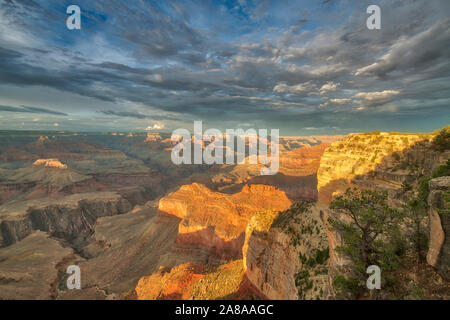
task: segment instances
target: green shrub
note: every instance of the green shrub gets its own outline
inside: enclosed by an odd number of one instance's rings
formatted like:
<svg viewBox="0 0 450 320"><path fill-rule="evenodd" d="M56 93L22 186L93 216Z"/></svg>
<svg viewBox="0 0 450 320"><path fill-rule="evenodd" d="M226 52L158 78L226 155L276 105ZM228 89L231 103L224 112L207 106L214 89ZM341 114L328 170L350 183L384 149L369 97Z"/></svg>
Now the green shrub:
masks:
<svg viewBox="0 0 450 320"><path fill-rule="evenodd" d="M433 141L433 145L434 149L442 152L450 149L450 125L441 129L439 133Z"/></svg>

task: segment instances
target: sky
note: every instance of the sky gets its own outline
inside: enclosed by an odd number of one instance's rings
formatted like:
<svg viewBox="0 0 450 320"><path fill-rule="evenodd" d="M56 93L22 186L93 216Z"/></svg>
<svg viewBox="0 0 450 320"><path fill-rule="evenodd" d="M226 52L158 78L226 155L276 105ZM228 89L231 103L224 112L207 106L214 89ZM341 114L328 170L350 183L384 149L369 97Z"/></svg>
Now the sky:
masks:
<svg viewBox="0 0 450 320"><path fill-rule="evenodd" d="M170 132L177 128L192 129L194 120L202 120L204 128L233 129L280 129L280 135L346 134L350 132L385 131L431 132L450 123L450 0L391 0L387 1L343 0L311 0L161 1L134 0L130 1L0 0L0 130L131 131ZM66 26L68 5L78 5L81 10L81 30L69 30ZM366 25L368 5L377 4L381 10L381 29L369 30Z"/></svg>

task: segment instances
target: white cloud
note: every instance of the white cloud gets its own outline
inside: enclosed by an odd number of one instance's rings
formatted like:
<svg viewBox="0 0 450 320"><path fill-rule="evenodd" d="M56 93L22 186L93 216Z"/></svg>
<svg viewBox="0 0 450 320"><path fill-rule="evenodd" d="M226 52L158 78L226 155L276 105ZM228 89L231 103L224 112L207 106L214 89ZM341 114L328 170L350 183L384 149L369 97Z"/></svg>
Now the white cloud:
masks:
<svg viewBox="0 0 450 320"><path fill-rule="evenodd" d="M164 124L162 123L156 123L152 126L149 126L144 130L148 131L155 130L160 130L165 128Z"/></svg>
<svg viewBox="0 0 450 320"><path fill-rule="evenodd" d="M338 98L334 98L336 99L331 99L327 101L326 102L319 105L319 108L323 108L332 105L343 105L348 104L352 102L352 100L348 98L344 98L340 99Z"/></svg>
<svg viewBox="0 0 450 320"><path fill-rule="evenodd" d="M397 90L383 90L385 91L373 92L361 92L357 94L354 95L354 98L362 99L366 101L373 102L377 102L388 101L392 99L395 96L401 93Z"/></svg>
<svg viewBox="0 0 450 320"><path fill-rule="evenodd" d="M329 82L328 82L321 87L319 91L320 91L321 94L323 94L329 91L336 91L337 87L341 84L340 83L336 83L331 81Z"/></svg>
<svg viewBox="0 0 450 320"><path fill-rule="evenodd" d="M314 84L310 81L296 85L291 86L287 85L284 83L277 84L273 89L274 92L283 93L305 93L310 92L316 89L317 88L315 84Z"/></svg>

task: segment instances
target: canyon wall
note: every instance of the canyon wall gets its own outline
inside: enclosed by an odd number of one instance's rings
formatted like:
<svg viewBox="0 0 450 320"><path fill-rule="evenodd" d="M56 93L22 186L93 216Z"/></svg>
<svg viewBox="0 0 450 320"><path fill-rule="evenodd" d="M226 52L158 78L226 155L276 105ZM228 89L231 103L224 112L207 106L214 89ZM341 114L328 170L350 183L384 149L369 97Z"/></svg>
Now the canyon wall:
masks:
<svg viewBox="0 0 450 320"><path fill-rule="evenodd" d="M289 209L279 213L266 212L254 216L247 228L246 241L243 248L244 256L244 267L248 281L259 291L260 295L269 299L286 299L290 300L305 299L328 299L331 294L328 280L327 267L328 261L327 237L324 231L320 209L310 202L302 201L293 204Z"/></svg>
<svg viewBox="0 0 450 320"><path fill-rule="evenodd" d="M430 242L427 258L427 262L434 267L448 280L450 280L450 219L449 215L450 205L450 176L445 176L430 180L429 185L430 192L428 197L429 211L429 218L430 228L429 232Z"/></svg>
<svg viewBox="0 0 450 320"><path fill-rule="evenodd" d="M433 146L434 135L420 134L400 134L378 133L376 134L351 134L340 142L335 142L325 150L318 173L319 205L323 206L324 226L327 234L330 254L329 269L330 281L342 272L342 268L351 261L335 249L343 244L343 235L332 229L327 222L330 217L335 220L349 222L346 216L327 207L334 196L341 194L349 187L361 189L383 190L388 192L390 206L400 209L410 201L417 196L421 179L429 175L441 165L445 164L450 155L450 151L438 151ZM430 216L429 223L425 223L426 228L430 228L430 252L427 260L438 269L448 268L448 249L444 244L444 229L447 223L445 219L441 222L436 212L437 208L442 208L442 185L444 181L430 182Z"/></svg>
<svg viewBox="0 0 450 320"><path fill-rule="evenodd" d="M418 192L420 178L431 174L437 167L445 163L450 155L448 150L443 152L435 150L432 145L433 135L423 134L404 134L374 133L372 134L351 134L340 141L334 142L325 151L320 161L317 177L318 181L319 201L307 209L299 209L294 206L278 215L266 215L262 227L257 224L258 215L253 216L248 226L244 248L244 267L246 271L246 277L263 296L272 299L334 299L333 280L339 274L342 267L351 261L335 249L343 244L342 234L334 230L328 223L329 218L345 221L347 217L327 208L333 197L344 192L348 188L388 190L390 205L400 208ZM431 240L428 260L443 276L448 277L449 255L448 238L444 237L448 230L448 217L438 213L449 209L445 204L448 199L448 177L431 180L429 201L430 209L430 232ZM313 226L313 232L307 229Z"/></svg>
<svg viewBox="0 0 450 320"><path fill-rule="evenodd" d="M429 140L434 136L430 134L395 134L381 132L383 133L364 133L350 134L342 140L332 143L325 151L320 161L320 165L317 174L319 198L319 202L327 204L331 201L333 195L341 193L354 184L364 185L368 187L378 187L390 190L399 188L410 176L410 168L414 166L429 171L435 167L444 160L445 155L431 151Z"/></svg>
<svg viewBox="0 0 450 320"><path fill-rule="evenodd" d="M70 196L57 200L48 199L46 204L44 200L44 202L28 207L27 202L18 207L12 205L3 207L0 213L0 247L9 246L23 239L29 235L35 230L39 230L47 232L51 235L73 243L79 241L83 241L92 233L95 222L99 217L115 215L124 213L132 209L131 205L128 201L113 193L97 193L95 194L78 194Z"/></svg>
<svg viewBox="0 0 450 320"><path fill-rule="evenodd" d="M201 184L194 184L182 186L179 190L168 195L159 200L159 210L182 219L179 228L177 244L181 246L196 246L209 249L211 255L225 261L232 258L239 258L243 255L241 250L243 245L246 227L252 216L259 211L270 210L280 211L289 208L291 202L284 193L271 186L261 185L245 185L240 192L233 194L228 194L214 191Z"/></svg>

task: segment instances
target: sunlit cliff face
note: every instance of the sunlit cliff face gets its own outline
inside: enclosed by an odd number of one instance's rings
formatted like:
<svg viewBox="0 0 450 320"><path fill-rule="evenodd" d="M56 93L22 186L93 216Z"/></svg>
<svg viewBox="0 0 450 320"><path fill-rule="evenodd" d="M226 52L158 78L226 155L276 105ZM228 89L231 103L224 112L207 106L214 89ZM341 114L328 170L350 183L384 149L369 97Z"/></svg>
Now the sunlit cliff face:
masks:
<svg viewBox="0 0 450 320"><path fill-rule="evenodd" d="M350 134L341 141L333 142L325 151L320 161L320 165L317 174L319 198L330 200L331 195L329 191L337 186L330 186L336 183L344 184L348 183L355 177L359 175L364 175L376 169L382 161L385 162L396 159L402 151L414 145L420 141L432 139L432 134L405 134L383 133L363 134ZM336 192L337 190L331 191Z"/></svg>
<svg viewBox="0 0 450 320"><path fill-rule="evenodd" d="M53 168L63 169L67 169L67 165L66 165L62 163L57 159L37 159L33 164L33 166L41 166Z"/></svg>

